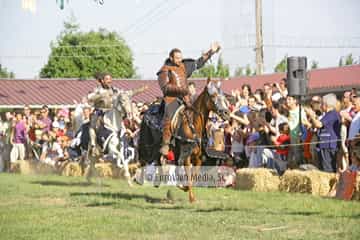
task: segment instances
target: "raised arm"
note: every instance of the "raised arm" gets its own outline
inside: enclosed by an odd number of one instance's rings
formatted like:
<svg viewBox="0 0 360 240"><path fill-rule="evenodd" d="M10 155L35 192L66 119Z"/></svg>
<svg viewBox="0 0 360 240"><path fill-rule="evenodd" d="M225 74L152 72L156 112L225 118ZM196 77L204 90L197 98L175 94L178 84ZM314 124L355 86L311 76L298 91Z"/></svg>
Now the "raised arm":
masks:
<svg viewBox="0 0 360 240"><path fill-rule="evenodd" d="M218 42L214 42L213 44L212 42L210 49L204 53L203 53L201 57L196 60L190 59L185 59L184 62L186 69L187 77L190 77L193 72L198 69L202 68L205 64L214 54L218 52L221 48L220 44Z"/></svg>

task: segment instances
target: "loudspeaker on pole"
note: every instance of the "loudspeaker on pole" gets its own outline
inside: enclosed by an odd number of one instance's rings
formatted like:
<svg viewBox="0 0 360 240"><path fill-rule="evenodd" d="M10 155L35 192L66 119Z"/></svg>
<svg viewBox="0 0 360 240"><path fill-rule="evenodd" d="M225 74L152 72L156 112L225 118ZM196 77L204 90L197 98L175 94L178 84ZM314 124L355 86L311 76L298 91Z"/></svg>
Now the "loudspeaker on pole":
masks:
<svg viewBox="0 0 360 240"><path fill-rule="evenodd" d="M308 84L307 75L307 58L305 57L288 57L287 60L287 78L288 94L291 96L303 96L307 95Z"/></svg>

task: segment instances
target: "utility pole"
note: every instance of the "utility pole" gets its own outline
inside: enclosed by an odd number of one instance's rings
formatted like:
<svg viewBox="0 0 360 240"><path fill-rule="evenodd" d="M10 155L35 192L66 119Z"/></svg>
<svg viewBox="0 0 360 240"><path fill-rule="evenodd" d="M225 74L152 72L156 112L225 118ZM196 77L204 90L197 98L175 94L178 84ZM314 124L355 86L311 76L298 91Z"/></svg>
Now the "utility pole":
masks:
<svg viewBox="0 0 360 240"><path fill-rule="evenodd" d="M262 25L262 0L256 0L256 7L255 5L256 11L256 49L255 47L256 55L256 75L261 75L263 71L263 44Z"/></svg>

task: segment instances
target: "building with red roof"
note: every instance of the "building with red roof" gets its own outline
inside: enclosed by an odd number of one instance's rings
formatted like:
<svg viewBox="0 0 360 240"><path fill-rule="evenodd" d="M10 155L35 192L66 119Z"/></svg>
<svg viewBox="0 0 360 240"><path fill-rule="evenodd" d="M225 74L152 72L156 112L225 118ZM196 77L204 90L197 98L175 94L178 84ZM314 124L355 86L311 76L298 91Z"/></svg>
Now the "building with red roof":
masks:
<svg viewBox="0 0 360 240"><path fill-rule="evenodd" d="M17 79L0 79L0 108L22 108L26 103L32 107L39 107L44 104L49 105L49 107L60 107L65 106L70 107L74 107L74 101L80 102L82 98L95 88L97 83L95 80L61 79L41 79L37 80ZM309 80L308 84L309 90L309 95L314 94L321 94L329 92L342 92L353 87L360 88L360 65L352 65L350 66L328 68L312 70L308 72ZM262 87L264 83L275 83L286 77L286 73L275 73L257 76L245 77L238 77L227 79L223 81L223 89L225 93L231 94L231 90L240 89L243 84L249 84L253 90ZM113 86L123 89L132 89L147 85L149 88L144 92L134 97L134 101L139 102L150 102L163 95L156 80L146 80L124 79L122 80L113 80ZM206 84L206 79L191 79L195 82L198 93Z"/></svg>

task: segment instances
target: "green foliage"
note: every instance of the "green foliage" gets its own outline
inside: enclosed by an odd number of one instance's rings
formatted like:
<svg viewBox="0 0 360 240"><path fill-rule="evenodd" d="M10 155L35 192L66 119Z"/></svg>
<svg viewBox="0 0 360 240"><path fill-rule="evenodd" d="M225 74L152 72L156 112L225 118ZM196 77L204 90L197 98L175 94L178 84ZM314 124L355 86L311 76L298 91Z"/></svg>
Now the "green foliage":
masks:
<svg viewBox="0 0 360 240"><path fill-rule="evenodd" d="M1 63L0 65L0 78L15 78L15 74L13 72L9 72L7 69L7 68L2 67Z"/></svg>
<svg viewBox="0 0 360 240"><path fill-rule="evenodd" d="M349 55L345 56L345 60L343 57L340 57L338 65L340 66L338 67L350 65L357 64L356 60L353 58L352 54L347 54Z"/></svg>
<svg viewBox="0 0 360 240"><path fill-rule="evenodd" d="M311 69L317 69L318 67L318 62L314 60L312 61L311 62Z"/></svg>
<svg viewBox="0 0 360 240"><path fill-rule="evenodd" d="M349 56L348 54L345 60L345 65L351 65L355 63L355 61L352 55L353 54L349 54Z"/></svg>
<svg viewBox="0 0 360 240"><path fill-rule="evenodd" d="M283 59L275 66L274 71L277 72L286 72L287 70L287 55L285 55Z"/></svg>
<svg viewBox="0 0 360 240"><path fill-rule="evenodd" d="M216 67L212 64L207 63L205 66L200 69L196 70L192 75L191 77L196 78L202 78L211 77L215 77L216 73Z"/></svg>
<svg viewBox="0 0 360 240"><path fill-rule="evenodd" d="M79 25L73 20L64 24L65 29L60 35L55 43L51 43L51 52L47 64L41 69L40 76L43 78L92 78L95 72L101 72L105 71L110 73L114 78L132 78L135 74L132 52L123 39L116 32L109 32L104 29L100 29L97 31L92 31L85 33L79 31Z"/></svg>
<svg viewBox="0 0 360 240"><path fill-rule="evenodd" d="M240 77L245 75L244 72L244 67L239 66L237 67L236 68L234 72L234 76L236 77Z"/></svg>
<svg viewBox="0 0 360 240"><path fill-rule="evenodd" d="M230 76L230 72L229 67L228 65L223 63L222 57L220 56L216 65L207 63L205 66L198 70L193 73L192 76L194 78L202 78L213 77L226 78Z"/></svg>
<svg viewBox="0 0 360 240"><path fill-rule="evenodd" d="M255 75L255 70L251 69L250 65L248 63L245 67L239 66L235 69L234 76L236 77L247 76L251 76Z"/></svg>
<svg viewBox="0 0 360 240"><path fill-rule="evenodd" d="M220 56L218 60L217 67L216 76L222 78L226 78L230 76L229 66L223 63L223 60L221 56Z"/></svg>
<svg viewBox="0 0 360 240"><path fill-rule="evenodd" d="M252 76L256 75L256 71L251 69L250 65L248 64L246 65L245 74L247 76Z"/></svg>

